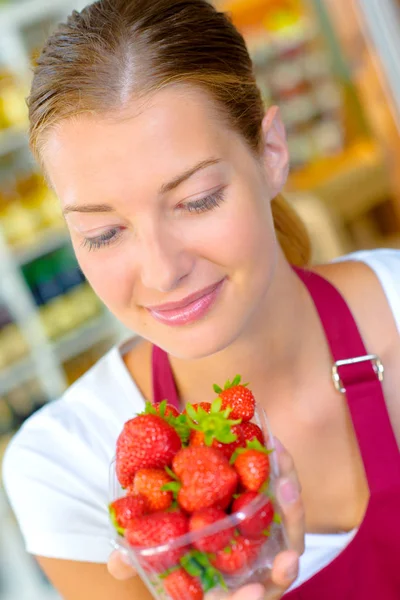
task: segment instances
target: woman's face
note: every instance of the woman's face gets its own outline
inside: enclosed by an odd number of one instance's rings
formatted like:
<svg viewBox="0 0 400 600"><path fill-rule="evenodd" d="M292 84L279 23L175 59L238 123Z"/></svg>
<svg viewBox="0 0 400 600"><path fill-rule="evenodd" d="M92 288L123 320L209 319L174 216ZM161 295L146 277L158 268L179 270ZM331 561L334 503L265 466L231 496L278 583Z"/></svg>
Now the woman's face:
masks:
<svg viewBox="0 0 400 600"><path fill-rule="evenodd" d="M264 125L266 144L264 156L256 159L240 135L228 127L204 92L186 87L171 88L159 92L141 108L133 106L131 117L117 120L84 115L62 123L49 135L44 152L45 167L62 205L78 260L85 275L97 294L107 306L128 328L180 358L200 358L224 349L245 333L263 313L277 251L269 202L283 184L286 169L285 160L284 135L274 114L267 115Z"/></svg>

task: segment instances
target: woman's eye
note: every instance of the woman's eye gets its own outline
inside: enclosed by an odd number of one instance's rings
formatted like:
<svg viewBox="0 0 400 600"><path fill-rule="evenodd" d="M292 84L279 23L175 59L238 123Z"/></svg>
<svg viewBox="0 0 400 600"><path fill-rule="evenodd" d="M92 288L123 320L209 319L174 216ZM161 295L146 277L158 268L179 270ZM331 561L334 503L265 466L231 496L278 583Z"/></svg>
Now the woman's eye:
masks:
<svg viewBox="0 0 400 600"><path fill-rule="evenodd" d="M195 201L188 202L183 204L178 207L189 212L193 212L200 213L212 210L220 206L225 198L225 188L222 188L205 197Z"/></svg>
<svg viewBox="0 0 400 600"><path fill-rule="evenodd" d="M85 238L83 242L83 246L88 248L90 250L98 249L102 247L108 246L115 242L119 237L121 233L121 228L113 228L100 235L92 238Z"/></svg>

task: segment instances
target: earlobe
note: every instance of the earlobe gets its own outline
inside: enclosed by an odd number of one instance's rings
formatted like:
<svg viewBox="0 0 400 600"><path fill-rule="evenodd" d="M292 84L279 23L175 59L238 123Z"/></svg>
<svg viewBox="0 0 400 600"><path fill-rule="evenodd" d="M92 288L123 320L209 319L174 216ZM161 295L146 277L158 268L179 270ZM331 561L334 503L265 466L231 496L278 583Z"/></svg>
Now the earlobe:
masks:
<svg viewBox="0 0 400 600"><path fill-rule="evenodd" d="M268 180L273 196L279 194L286 182L289 170L289 154L287 145L285 128L280 116L279 108L275 106L269 109L264 118L262 125L264 144L263 157L264 155L264 164L266 171Z"/></svg>

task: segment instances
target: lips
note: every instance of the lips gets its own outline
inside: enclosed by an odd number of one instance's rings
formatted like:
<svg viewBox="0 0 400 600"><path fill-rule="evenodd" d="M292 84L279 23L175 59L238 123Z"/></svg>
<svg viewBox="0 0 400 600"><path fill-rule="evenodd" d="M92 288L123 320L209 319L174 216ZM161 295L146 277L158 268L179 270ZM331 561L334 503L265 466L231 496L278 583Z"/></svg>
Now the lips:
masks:
<svg viewBox="0 0 400 600"><path fill-rule="evenodd" d="M195 322L207 314L217 299L225 280L219 282L211 285L177 302L166 303L161 305L146 307L149 312L157 321L173 326L179 326Z"/></svg>

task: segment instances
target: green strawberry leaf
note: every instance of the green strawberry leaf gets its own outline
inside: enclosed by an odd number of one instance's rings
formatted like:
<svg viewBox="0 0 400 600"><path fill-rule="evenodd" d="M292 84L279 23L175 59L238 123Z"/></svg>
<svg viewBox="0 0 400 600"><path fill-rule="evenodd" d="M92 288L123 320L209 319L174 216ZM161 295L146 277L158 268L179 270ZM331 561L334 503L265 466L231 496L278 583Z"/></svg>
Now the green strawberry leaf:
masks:
<svg viewBox="0 0 400 600"><path fill-rule="evenodd" d="M217 394L221 394L223 391L223 389L217 385L215 384L214 383L213 388L214 392Z"/></svg>
<svg viewBox="0 0 400 600"><path fill-rule="evenodd" d="M197 412L193 405L191 404L187 404L186 407L186 412L189 417L194 421L196 421L197 417Z"/></svg>
<svg viewBox="0 0 400 600"><path fill-rule="evenodd" d="M269 528L262 530L262 535L266 537L269 537L271 533L270 528Z"/></svg>
<svg viewBox="0 0 400 600"><path fill-rule="evenodd" d="M282 520L281 516L277 513L275 513L273 517L273 522L278 525L280 525L282 524Z"/></svg>
<svg viewBox="0 0 400 600"><path fill-rule="evenodd" d="M234 387L240 384L241 378L241 376L240 375L236 375L232 382L231 388L232 387Z"/></svg>
<svg viewBox="0 0 400 600"><path fill-rule="evenodd" d="M217 413L221 411L222 405L222 399L219 397L212 402L211 409L211 413Z"/></svg>
<svg viewBox="0 0 400 600"><path fill-rule="evenodd" d="M175 500L182 486L182 484L181 483L177 481L173 481L163 485L161 488L161 491L169 492L173 493Z"/></svg>
<svg viewBox="0 0 400 600"><path fill-rule="evenodd" d="M109 506L109 512L111 520L112 523L114 527L119 535L124 536L125 532L125 529L120 526L118 522L115 509L113 508L111 504Z"/></svg>
<svg viewBox="0 0 400 600"><path fill-rule="evenodd" d="M166 466L165 469L166 473L174 480L177 481L179 481L179 479L172 469L170 467Z"/></svg>

